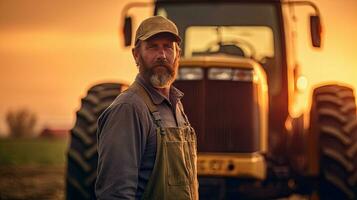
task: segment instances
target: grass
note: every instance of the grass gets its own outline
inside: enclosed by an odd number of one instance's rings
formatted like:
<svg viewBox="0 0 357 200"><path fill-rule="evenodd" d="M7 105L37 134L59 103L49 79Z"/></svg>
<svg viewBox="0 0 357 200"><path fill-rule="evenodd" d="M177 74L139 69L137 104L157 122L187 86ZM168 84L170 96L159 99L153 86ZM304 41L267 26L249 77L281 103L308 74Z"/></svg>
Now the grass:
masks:
<svg viewBox="0 0 357 200"><path fill-rule="evenodd" d="M48 199L50 200L65 199L65 179L66 163L67 139L42 138L26 139L9 138L7 139L0 139L0 199Z"/></svg>
<svg viewBox="0 0 357 200"><path fill-rule="evenodd" d="M66 157L65 155L67 148L67 139L40 138L30 139L24 139L11 138L7 139L0 139L0 165L65 165L66 161Z"/></svg>
<svg viewBox="0 0 357 200"><path fill-rule="evenodd" d="M0 199L6 200L7 199L30 199L35 200L39 199L54 200L61 200L65 199L65 167L57 165L45 165L29 166L9 165L4 166L0 166Z"/></svg>

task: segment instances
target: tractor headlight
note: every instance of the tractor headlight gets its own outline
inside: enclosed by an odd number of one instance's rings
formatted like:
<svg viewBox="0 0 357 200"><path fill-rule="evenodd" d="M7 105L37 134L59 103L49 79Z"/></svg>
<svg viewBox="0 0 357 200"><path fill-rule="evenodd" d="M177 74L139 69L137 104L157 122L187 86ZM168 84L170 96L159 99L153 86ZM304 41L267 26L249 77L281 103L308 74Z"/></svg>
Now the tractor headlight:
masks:
<svg viewBox="0 0 357 200"><path fill-rule="evenodd" d="M180 71L179 72L177 78L179 80L202 80L203 78L203 69L201 68L182 68L178 70Z"/></svg>
<svg viewBox="0 0 357 200"><path fill-rule="evenodd" d="M236 69L235 71L234 69L233 80L236 81L246 81L248 82L253 81L254 76L254 72L251 70L244 70Z"/></svg>
<svg viewBox="0 0 357 200"><path fill-rule="evenodd" d="M208 72L208 79L213 80L232 80L232 69L226 68L210 68Z"/></svg>
<svg viewBox="0 0 357 200"><path fill-rule="evenodd" d="M210 68L208 72L208 78L211 80L222 80L241 81L245 81L250 82L248 81L253 81L254 75L254 74L253 70L238 69L222 68Z"/></svg>

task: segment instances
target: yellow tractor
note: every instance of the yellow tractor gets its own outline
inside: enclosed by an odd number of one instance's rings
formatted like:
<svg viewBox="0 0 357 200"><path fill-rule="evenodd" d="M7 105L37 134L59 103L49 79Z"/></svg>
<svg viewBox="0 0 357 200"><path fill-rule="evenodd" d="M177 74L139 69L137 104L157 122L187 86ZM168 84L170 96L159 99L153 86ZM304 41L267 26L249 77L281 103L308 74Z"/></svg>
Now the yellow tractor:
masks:
<svg viewBox="0 0 357 200"><path fill-rule="evenodd" d="M321 199L357 199L357 127L355 99L353 89L342 84L329 84L316 87L313 92L309 124L304 125L304 115L297 117L292 114L299 70L294 52L294 39L291 27L292 7L303 6L310 6L316 14L310 15L311 44L318 49L321 45L321 29L320 14L316 5L307 1L253 0L227 0L223 1L197 0L180 1L176 0L158 0L153 3L137 3L129 4L124 11L124 15L133 7L151 5L155 8L153 14L165 16L176 23L183 39L182 46L182 57L177 79L173 84L185 93L183 100L186 112L198 136L198 166L200 199L271 199L284 197L294 194L317 196ZM82 101L82 106L77 113L77 121L72 131L68 157L67 184L67 199L87 199L94 198L94 184L96 176L97 153L96 148L96 121L100 114L127 85L118 83L104 83L92 87ZM123 28L126 46L131 46L132 28L132 17L126 15Z"/></svg>

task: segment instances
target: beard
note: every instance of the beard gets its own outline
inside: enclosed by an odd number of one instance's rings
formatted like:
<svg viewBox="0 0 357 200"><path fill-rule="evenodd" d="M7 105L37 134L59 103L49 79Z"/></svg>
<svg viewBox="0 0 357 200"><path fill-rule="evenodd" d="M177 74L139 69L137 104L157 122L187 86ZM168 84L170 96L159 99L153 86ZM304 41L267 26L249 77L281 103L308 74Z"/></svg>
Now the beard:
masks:
<svg viewBox="0 0 357 200"><path fill-rule="evenodd" d="M177 70L178 64L178 58L175 58L174 62L171 66L166 60L158 60L153 64L151 65L145 62L141 55L139 58L139 70L145 80L151 83L153 87L158 88L166 88L171 86L171 85L174 81L176 77Z"/></svg>

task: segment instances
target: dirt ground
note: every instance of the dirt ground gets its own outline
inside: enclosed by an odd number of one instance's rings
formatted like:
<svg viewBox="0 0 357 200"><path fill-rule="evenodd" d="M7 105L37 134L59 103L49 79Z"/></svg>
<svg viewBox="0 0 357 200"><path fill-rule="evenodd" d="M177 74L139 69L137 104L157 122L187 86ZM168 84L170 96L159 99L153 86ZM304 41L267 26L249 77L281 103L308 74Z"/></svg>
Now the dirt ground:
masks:
<svg viewBox="0 0 357 200"><path fill-rule="evenodd" d="M23 199L30 200L43 200L41 199L51 200L64 199L64 166L0 166L0 199L23 200Z"/></svg>
<svg viewBox="0 0 357 200"><path fill-rule="evenodd" d="M64 180L65 166L0 166L0 200L63 200L65 197L65 184ZM304 200L309 199L303 196L295 195L290 196L292 197L278 199L281 200Z"/></svg>

